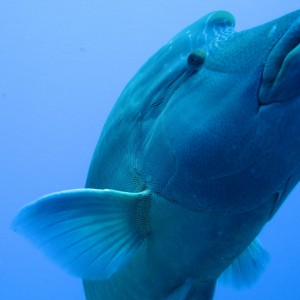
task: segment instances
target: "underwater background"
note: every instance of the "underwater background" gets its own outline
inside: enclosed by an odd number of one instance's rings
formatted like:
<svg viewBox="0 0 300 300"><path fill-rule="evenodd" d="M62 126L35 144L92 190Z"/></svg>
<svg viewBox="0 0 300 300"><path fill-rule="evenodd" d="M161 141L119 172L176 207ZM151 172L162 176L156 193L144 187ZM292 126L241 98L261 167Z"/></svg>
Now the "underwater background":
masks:
<svg viewBox="0 0 300 300"><path fill-rule="evenodd" d="M113 105L126 84L145 61L174 35L186 26L211 11L225 9L236 16L236 30L241 30L258 25L300 8L300 2L292 0L262 0L243 1L239 0L216 1L168 0L160 1L130 0L87 0L43 1L1 0L0 5L0 184L1 189L0 216L0 300L85 300L81 280L70 276L46 258L25 240L10 230L10 223L17 211L25 204L45 194L66 189L84 187L89 164L102 127ZM271 261L259 282L250 289L236 290L218 284L214 300L251 300L300 300L300 190L299 185L289 197L272 221L265 228L259 237L271 256Z"/></svg>

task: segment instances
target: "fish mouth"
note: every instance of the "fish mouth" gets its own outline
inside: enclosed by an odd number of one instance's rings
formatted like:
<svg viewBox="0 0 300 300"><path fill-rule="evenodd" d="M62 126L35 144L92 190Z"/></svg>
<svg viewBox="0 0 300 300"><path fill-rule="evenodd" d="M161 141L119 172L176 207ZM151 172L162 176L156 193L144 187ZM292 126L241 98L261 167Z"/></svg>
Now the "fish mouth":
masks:
<svg viewBox="0 0 300 300"><path fill-rule="evenodd" d="M258 93L258 97L260 105L267 105L276 102L280 102L288 100L300 92L300 81L300 16L291 26L283 36L279 39L270 52L265 62L260 85Z"/></svg>

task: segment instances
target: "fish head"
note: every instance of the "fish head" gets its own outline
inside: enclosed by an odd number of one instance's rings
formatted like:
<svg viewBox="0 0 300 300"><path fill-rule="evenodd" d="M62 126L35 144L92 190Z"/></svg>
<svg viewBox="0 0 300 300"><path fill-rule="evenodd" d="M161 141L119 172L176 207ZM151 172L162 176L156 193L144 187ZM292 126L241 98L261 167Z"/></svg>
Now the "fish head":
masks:
<svg viewBox="0 0 300 300"><path fill-rule="evenodd" d="M300 175L300 34L300 10L255 28L239 32L234 31L234 17L229 13L222 11L211 13L182 31L154 56L150 62L159 62L161 69L155 72L157 97L153 107L157 104L155 120L145 136L143 161L141 172L147 185L155 192L190 209L223 214L239 214L256 208L276 194L283 198L298 182Z"/></svg>

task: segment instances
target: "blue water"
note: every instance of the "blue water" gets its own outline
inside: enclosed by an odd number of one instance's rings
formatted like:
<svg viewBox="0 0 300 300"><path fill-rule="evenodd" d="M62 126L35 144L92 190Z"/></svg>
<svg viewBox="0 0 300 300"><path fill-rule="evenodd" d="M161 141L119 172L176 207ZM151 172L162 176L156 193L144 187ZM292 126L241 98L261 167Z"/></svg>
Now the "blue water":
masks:
<svg viewBox="0 0 300 300"><path fill-rule="evenodd" d="M1 196L0 217L0 300L84 300L80 279L71 277L47 259L21 237L10 231L9 226L12 218L20 207L44 194L65 189L83 187L92 153L104 122L115 101L125 85L145 60L182 28L212 10L225 9L233 13L237 20L236 30L240 30L263 23L300 7L298 1L290 0L217 1L167 0L162 1L128 0L43 1L3 0L0 4L0 177ZM252 289L239 291L218 286L215 299L300 300L299 280L300 272L300 238L298 233L300 226L300 189L296 188L273 220L266 227L261 235L261 240L272 256L272 260L262 278Z"/></svg>

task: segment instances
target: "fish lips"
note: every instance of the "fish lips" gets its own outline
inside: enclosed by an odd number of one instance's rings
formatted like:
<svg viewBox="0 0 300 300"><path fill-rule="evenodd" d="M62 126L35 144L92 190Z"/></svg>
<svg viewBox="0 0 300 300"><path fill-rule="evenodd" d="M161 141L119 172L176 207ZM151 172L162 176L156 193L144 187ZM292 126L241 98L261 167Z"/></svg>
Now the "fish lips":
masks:
<svg viewBox="0 0 300 300"><path fill-rule="evenodd" d="M300 95L300 17L299 17L273 47L266 60L263 71L260 86L258 92L258 97L260 105L267 105L272 103L281 102L292 99ZM276 27L272 28L276 30Z"/></svg>

